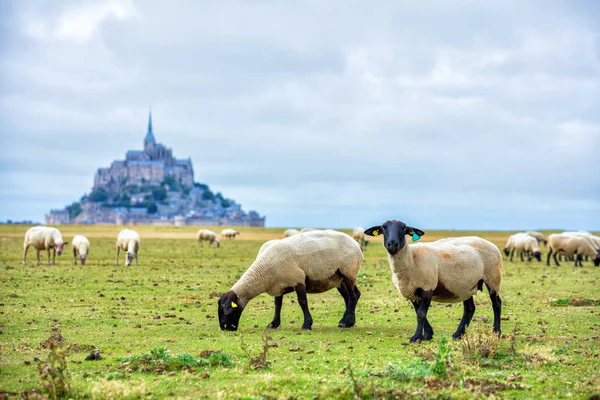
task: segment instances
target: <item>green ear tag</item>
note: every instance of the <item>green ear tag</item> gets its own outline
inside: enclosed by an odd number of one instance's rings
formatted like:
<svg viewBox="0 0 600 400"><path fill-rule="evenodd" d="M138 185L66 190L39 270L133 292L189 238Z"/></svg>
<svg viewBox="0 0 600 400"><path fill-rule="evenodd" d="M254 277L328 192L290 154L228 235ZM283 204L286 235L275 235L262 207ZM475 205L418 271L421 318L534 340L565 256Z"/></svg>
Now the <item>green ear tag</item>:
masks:
<svg viewBox="0 0 600 400"><path fill-rule="evenodd" d="M412 241L415 242L419 240L420 238L420 236L415 232L413 232L412 235Z"/></svg>

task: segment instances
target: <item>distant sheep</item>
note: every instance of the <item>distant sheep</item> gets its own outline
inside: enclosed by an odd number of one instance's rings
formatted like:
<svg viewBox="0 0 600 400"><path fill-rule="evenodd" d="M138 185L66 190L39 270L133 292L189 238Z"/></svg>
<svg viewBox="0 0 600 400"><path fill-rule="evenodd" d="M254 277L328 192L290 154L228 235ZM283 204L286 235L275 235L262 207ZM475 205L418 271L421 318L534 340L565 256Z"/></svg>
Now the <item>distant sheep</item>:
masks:
<svg viewBox="0 0 600 400"><path fill-rule="evenodd" d="M229 229L226 229L222 230L221 234L221 238L224 239L235 239L237 235L240 235L240 232L236 230L228 228Z"/></svg>
<svg viewBox="0 0 600 400"><path fill-rule="evenodd" d="M355 227L352 233L353 240L354 239L364 248L366 248L369 242L368 240L368 236L365 235L365 229L361 227Z"/></svg>
<svg viewBox="0 0 600 400"><path fill-rule="evenodd" d="M542 244L547 245L547 239L544 234L540 233L542 232L532 231L526 231L525 234L535 238L538 242L538 244Z"/></svg>
<svg viewBox="0 0 600 400"><path fill-rule="evenodd" d="M575 266L582 266L583 256L589 256L592 260L595 266L600 266L600 251L595 249L593 244L589 237L566 234L562 234L552 234L548 236L548 247L547 266L550 266L550 258L552 255L557 267L560 266L557 257L558 255L569 256L575 256Z"/></svg>
<svg viewBox="0 0 600 400"><path fill-rule="evenodd" d="M197 239L200 246L203 246L203 241L208 241L209 247L211 246L217 248L221 247L220 246L220 242L217 237L216 233L210 230L206 229L203 229L198 231L197 235Z"/></svg>
<svg viewBox="0 0 600 400"><path fill-rule="evenodd" d="M126 229L120 232L117 239L116 246L116 264L119 264L118 260L121 249L126 251L125 265L129 266L134 258L136 261L136 265L138 265L138 253L141 243L141 239L138 233L132 230Z"/></svg>
<svg viewBox="0 0 600 400"><path fill-rule="evenodd" d="M296 235L300 233L301 232L296 229L286 229L284 232L284 237L288 237Z"/></svg>
<svg viewBox="0 0 600 400"><path fill-rule="evenodd" d="M541 261L541 255L539 249L538 240L526 233L517 233L510 236L503 250L507 258L510 254L510 260L512 263L515 250L519 255L522 262L523 260L523 254L527 255L529 261L531 261L531 256L535 257L539 261Z"/></svg>
<svg viewBox="0 0 600 400"><path fill-rule="evenodd" d="M24 244L23 265L26 265L26 257L29 247L32 246L36 251L38 265L41 265L40 256L40 250L47 250L48 257L47 258L47 265L50 265L50 250L53 251L52 265L55 265L56 254L61 255L65 246L69 243L62 240L62 236L59 230L55 228L42 226L37 226L29 229L25 232Z"/></svg>
<svg viewBox="0 0 600 400"><path fill-rule="evenodd" d="M471 321L475 310L473 297L485 284L488 289L494 313L494 332L501 333L501 300L499 294L502 278L502 255L493 243L478 237L462 237L442 239L435 242L409 245L404 236L411 235L414 242L426 233L397 220L389 220L381 225L366 229L365 234L371 236L383 235L383 244L387 251L389 264L392 272L392 279L400 294L411 301L416 312L418 325L415 333L409 341L416 342L432 339L434 332L427 319L427 312L432 300L447 303L463 302L464 313L453 338L460 338Z"/></svg>
<svg viewBox="0 0 600 400"><path fill-rule="evenodd" d="M276 328L280 326L280 314L284 294L296 291L299 303L304 315L303 329L311 330L313 321L309 311L306 293L322 293L336 287L344 299L346 310L343 317L338 323L339 327L351 328L355 323L355 309L360 296L356 283L358 271L363 261L363 255L359 245L349 235L339 232L326 230L306 233L278 240L270 240L262 246L254 262L232 288L221 296L218 302L218 310L219 324L222 330L237 330L242 312L251 299L265 292L275 297L275 315L268 328Z"/></svg>
<svg viewBox="0 0 600 400"><path fill-rule="evenodd" d="M300 233L304 233L309 232L316 230L317 229L311 228L302 228L300 231Z"/></svg>
<svg viewBox="0 0 600 400"><path fill-rule="evenodd" d="M82 265L85 265L90 248L90 244L88 239L84 236L80 235L77 235L73 238L72 243L73 254L74 260L74 264L77 265L77 258L79 257Z"/></svg>

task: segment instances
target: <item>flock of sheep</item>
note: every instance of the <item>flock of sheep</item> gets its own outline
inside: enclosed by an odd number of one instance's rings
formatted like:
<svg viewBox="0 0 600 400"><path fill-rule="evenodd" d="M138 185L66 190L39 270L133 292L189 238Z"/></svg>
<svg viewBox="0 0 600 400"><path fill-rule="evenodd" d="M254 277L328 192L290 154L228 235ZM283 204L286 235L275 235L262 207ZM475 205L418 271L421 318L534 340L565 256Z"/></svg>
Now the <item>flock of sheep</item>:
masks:
<svg viewBox="0 0 600 400"><path fill-rule="evenodd" d="M575 262L575 266L583 266L582 262L585 256L586 261L591 258L595 266L600 266L600 237L594 235L587 231L566 232L551 234L546 238L541 232L528 231L523 233L517 233L510 236L504 248L504 252L507 257L510 256L510 261L513 261L513 257L516 251L519 255L522 262L525 255L530 262L533 257L541 262L541 253L539 247L542 243L548 245L548 253L546 263L549 267L551 255L558 267L560 265L558 258L564 256L568 259Z"/></svg>
<svg viewBox="0 0 600 400"><path fill-rule="evenodd" d="M417 329L409 341L416 342L432 339L434 332L426 317L431 301L446 303L464 302L464 314L452 338L460 338L471 321L475 310L473 296L485 286L489 293L494 315L493 329L499 336L502 304L499 294L502 281L502 254L496 245L477 236L447 238L427 243L415 243L426 233L400 221L389 220L368 229L355 228L351 236L335 230L289 229L284 232L284 238L267 241L260 249L254 262L234 285L219 298L218 305L219 326L223 330L237 330L242 312L253 298L265 292L274 297L275 314L268 328L280 327L283 296L295 291L304 316L303 329L311 329L313 322L308 306L307 293L320 293L336 288L342 297L346 308L338 327L351 328L356 322L355 311L361 293L356 284L359 270L364 260L363 249L368 245L368 237L382 235L392 276L392 281L401 295L412 303L417 317ZM558 266L557 255L575 258L575 265L581 265L583 257L590 257L596 266L600 265L600 238L586 232L566 232L545 236L538 232L530 231L511 235L503 251L512 262L514 253L541 261L540 243L547 244L549 250L547 264L552 254ZM57 228L39 226L31 228L25 234L23 263L26 264L26 255L30 246L36 249L39 266L41 250L48 250L48 265L52 249L54 264L56 253L60 255L66 244ZM119 233L116 244L118 265L120 250L126 251L125 264L130 265L137 256L141 242L139 234L132 230L126 229ZM89 240L78 234L72 241L74 264L79 259L84 265L90 248ZM217 249L221 244L215 232L203 228L197 235L199 246L205 241ZM220 239L233 239L241 233L232 229L223 229ZM413 244L409 244L406 236L411 237Z"/></svg>

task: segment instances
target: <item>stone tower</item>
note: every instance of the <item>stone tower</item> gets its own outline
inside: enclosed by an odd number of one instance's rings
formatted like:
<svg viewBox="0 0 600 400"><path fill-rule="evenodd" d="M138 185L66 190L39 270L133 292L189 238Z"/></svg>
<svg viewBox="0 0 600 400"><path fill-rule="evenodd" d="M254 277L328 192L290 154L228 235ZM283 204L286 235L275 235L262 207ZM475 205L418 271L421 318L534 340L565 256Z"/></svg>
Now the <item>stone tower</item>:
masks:
<svg viewBox="0 0 600 400"><path fill-rule="evenodd" d="M153 132L152 123L152 117L151 112L150 110L149 115L147 133L144 139L144 152L148 154L150 154L153 152L156 142Z"/></svg>

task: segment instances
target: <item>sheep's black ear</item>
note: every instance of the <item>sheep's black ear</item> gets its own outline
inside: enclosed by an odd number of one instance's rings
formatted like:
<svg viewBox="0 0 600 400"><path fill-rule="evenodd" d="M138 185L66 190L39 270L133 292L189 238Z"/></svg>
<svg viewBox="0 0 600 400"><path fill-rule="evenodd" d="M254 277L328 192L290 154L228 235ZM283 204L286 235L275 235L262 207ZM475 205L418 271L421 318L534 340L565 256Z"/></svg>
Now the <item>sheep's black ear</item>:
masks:
<svg viewBox="0 0 600 400"><path fill-rule="evenodd" d="M419 238L425 235L425 234L426 233L421 230L413 227L407 226L406 229L406 234L413 236L414 239L414 234L416 234Z"/></svg>
<svg viewBox="0 0 600 400"><path fill-rule="evenodd" d="M365 235L372 236L377 236L383 233L383 230L381 225L379 226L375 226L365 230L364 233Z"/></svg>

